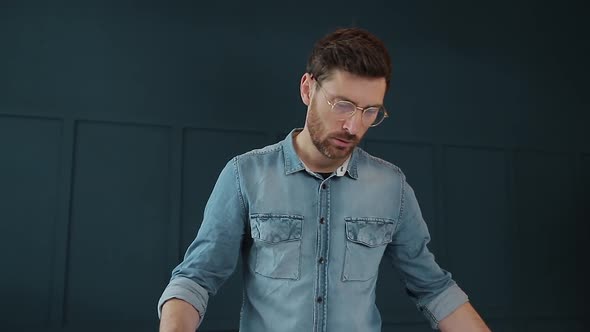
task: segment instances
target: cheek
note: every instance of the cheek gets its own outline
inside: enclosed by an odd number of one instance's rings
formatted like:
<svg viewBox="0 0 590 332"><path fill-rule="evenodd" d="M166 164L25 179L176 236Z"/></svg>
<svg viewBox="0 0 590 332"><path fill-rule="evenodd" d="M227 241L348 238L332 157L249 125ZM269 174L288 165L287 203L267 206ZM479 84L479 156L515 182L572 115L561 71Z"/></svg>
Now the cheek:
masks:
<svg viewBox="0 0 590 332"><path fill-rule="evenodd" d="M358 133L359 138L365 137L364 136L368 130L370 128L366 127L368 128L363 128L359 134Z"/></svg>
<svg viewBox="0 0 590 332"><path fill-rule="evenodd" d="M319 127L322 131L322 135L327 136L331 133L333 133L337 131L339 131L338 124L329 117L329 114L318 114L318 119L317 117Z"/></svg>
<svg viewBox="0 0 590 332"><path fill-rule="evenodd" d="M331 117L331 115L328 110L317 108L315 109L316 113L316 118L318 123L324 130L325 131L333 131L338 128L337 127L336 128L337 124Z"/></svg>
<svg viewBox="0 0 590 332"><path fill-rule="evenodd" d="M325 127L325 116L326 115L322 114L322 110L318 108L317 101L314 99L312 99L309 109L309 113L311 121L314 125L317 128L321 127Z"/></svg>
<svg viewBox="0 0 590 332"><path fill-rule="evenodd" d="M316 128L318 136L326 137L334 133L342 131L342 122L334 119L330 110L322 107L318 105L318 101L315 97L311 101L309 110L310 114L310 119L314 127Z"/></svg>

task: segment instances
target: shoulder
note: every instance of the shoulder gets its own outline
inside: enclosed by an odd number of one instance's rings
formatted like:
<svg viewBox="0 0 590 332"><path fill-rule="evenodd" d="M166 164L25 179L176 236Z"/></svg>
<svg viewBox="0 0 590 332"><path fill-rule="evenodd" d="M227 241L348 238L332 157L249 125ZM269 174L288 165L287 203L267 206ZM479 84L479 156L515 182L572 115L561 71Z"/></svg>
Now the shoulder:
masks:
<svg viewBox="0 0 590 332"><path fill-rule="evenodd" d="M230 162L238 173L258 176L262 176L271 169L275 169L280 165L284 165L283 158L283 146L280 141L279 142L259 148L254 149L236 156L232 158Z"/></svg>
<svg viewBox="0 0 590 332"><path fill-rule="evenodd" d="M356 152L358 155L358 159L359 169L366 168L370 169L373 172L383 173L385 175L405 180L405 175L399 167L392 163L381 158L374 156L360 148L356 148Z"/></svg>
<svg viewBox="0 0 590 332"><path fill-rule="evenodd" d="M236 156L234 158L235 162L240 162L268 157L272 157L272 156L280 154L282 150L282 146L281 142L279 142L260 148L254 149Z"/></svg>

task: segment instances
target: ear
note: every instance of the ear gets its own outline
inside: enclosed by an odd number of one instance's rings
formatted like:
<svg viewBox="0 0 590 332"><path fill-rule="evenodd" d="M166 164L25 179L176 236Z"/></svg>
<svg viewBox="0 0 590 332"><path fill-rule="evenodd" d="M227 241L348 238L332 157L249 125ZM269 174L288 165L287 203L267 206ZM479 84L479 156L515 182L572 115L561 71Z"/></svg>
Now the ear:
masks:
<svg viewBox="0 0 590 332"><path fill-rule="evenodd" d="M303 102L307 107L308 105L309 107L311 98L312 82L313 80L311 75L309 73L305 73L302 77L300 83L300 95Z"/></svg>

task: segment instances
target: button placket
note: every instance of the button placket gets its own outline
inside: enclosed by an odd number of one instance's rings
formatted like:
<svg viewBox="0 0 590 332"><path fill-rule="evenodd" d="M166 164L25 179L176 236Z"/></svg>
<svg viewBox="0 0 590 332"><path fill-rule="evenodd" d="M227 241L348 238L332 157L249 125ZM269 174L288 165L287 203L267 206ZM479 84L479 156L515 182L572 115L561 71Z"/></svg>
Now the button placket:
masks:
<svg viewBox="0 0 590 332"><path fill-rule="evenodd" d="M315 298L316 305L314 311L314 332L325 332L326 326L325 318L327 313L327 269L328 269L326 256L328 256L329 248L329 225L328 221L329 217L329 196L330 188L327 182L328 178L319 185L319 222L317 230L318 242L316 261L316 269L317 273L316 277Z"/></svg>

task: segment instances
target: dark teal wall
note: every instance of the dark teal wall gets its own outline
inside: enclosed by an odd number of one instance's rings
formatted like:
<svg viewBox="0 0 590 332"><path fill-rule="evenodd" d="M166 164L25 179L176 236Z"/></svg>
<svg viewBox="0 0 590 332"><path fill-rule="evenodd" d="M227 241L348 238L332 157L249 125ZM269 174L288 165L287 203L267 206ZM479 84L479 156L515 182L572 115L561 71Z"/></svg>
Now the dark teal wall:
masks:
<svg viewBox="0 0 590 332"><path fill-rule="evenodd" d="M231 156L274 142L304 121L305 109L298 95L298 84L314 41L336 27L355 25L369 29L384 40L393 55L394 73L386 103L392 118L369 133L363 145L369 152L400 165L414 187L433 236L432 249L440 262L469 294L474 305L496 331L583 331L588 312L584 246L589 233L590 161L589 106L587 19L581 3L570 1L549 4L532 1L366 1L286 3L230 1L202 4L192 2L10 1L0 2L0 254L0 331L157 331L156 301L199 226L203 207L221 168ZM393 269L383 266L378 296L386 331L429 331L427 326L404 293ZM237 326L241 296L239 273L234 275L211 302L202 331L234 331Z"/></svg>

